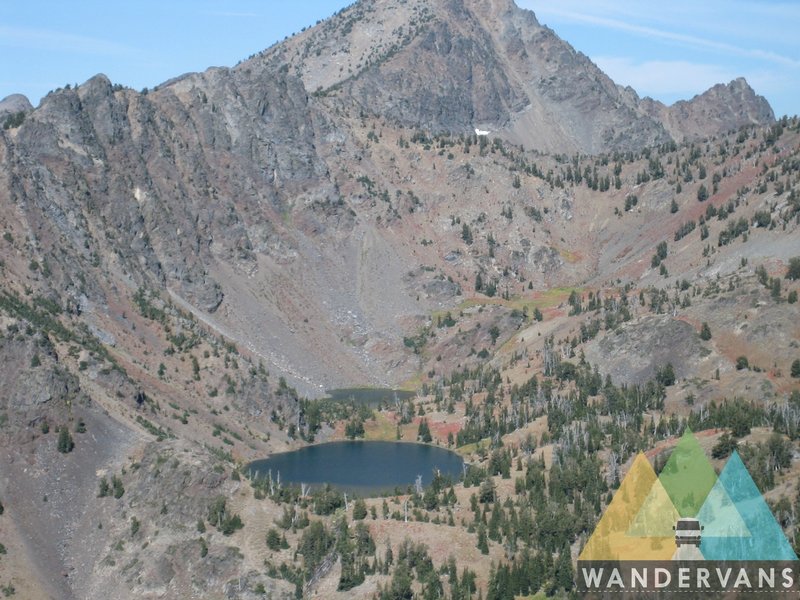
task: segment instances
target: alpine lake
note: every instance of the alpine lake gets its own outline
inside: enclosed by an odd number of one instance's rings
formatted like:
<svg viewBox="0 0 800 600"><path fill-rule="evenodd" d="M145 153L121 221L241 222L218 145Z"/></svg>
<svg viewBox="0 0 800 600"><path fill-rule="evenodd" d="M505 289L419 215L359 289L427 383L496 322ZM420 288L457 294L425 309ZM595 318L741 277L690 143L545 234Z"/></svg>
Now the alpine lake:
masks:
<svg viewBox="0 0 800 600"><path fill-rule="evenodd" d="M420 483L424 487L430 484L436 473L455 482L463 475L464 460L455 452L432 445L411 442L354 440L329 442L311 445L293 451L281 453L250 463L247 468L251 478L269 478L284 485L308 485L311 491L328 485L337 490L366 497L394 493L403 493ZM396 400L411 397L406 391L352 388L328 392L331 401L354 401L370 405L393 404Z"/></svg>

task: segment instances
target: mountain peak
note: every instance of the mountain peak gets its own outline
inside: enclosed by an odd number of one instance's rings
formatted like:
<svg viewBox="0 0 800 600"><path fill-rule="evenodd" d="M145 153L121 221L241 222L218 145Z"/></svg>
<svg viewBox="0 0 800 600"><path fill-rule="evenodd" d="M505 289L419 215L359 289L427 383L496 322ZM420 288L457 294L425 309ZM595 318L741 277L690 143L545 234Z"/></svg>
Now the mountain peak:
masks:
<svg viewBox="0 0 800 600"><path fill-rule="evenodd" d="M598 152L608 147L630 149L669 139L662 126L628 104L611 80L586 58L537 21L533 12L519 8L512 0L411 0L401 5L387 0L362 0L329 19L275 47L239 68L285 69L299 77L312 95L334 99L397 124L436 132L469 133L477 127L529 147L545 151Z"/></svg>
<svg viewBox="0 0 800 600"><path fill-rule="evenodd" d="M698 95L701 97L707 94L733 94L744 95L750 100L756 100L761 97L757 96L755 92L744 77L739 77L726 84L724 83L718 83L702 94Z"/></svg>
<svg viewBox="0 0 800 600"><path fill-rule="evenodd" d="M744 79L714 88L705 95L670 109L649 99L641 100L633 90L619 87L588 58L539 23L532 11L520 8L511 0L410 0L402 5L388 0L361 0L321 23L243 64L247 70L257 63L269 71L283 69L302 80L309 93L330 102L338 102L399 125L435 132L470 133L476 128L539 151L596 153L611 149L630 150L690 135L682 126L687 114L702 137L748 124L769 122L774 116L765 100L756 96ZM705 119L705 113L714 113L711 121Z"/></svg>
<svg viewBox="0 0 800 600"><path fill-rule="evenodd" d="M773 122L775 118L772 108L764 97L756 94L745 78L739 77L726 84L719 83L688 101L682 100L668 107L649 98L645 99L642 104L646 112L655 118L660 120L673 138L677 141L698 139L750 125L763 125Z"/></svg>

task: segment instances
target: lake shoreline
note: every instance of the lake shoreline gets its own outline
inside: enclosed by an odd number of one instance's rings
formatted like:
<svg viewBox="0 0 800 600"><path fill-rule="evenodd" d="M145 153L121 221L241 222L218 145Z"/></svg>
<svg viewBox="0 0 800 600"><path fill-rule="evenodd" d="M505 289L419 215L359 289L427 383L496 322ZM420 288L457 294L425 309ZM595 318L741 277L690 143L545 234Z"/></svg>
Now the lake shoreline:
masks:
<svg viewBox="0 0 800 600"><path fill-rule="evenodd" d="M466 464L462 457L452 451L433 444L406 441L340 440L306 445L296 450L274 454L269 457L251 462L244 467L250 477L273 477L276 483L303 486L316 489L328 485L333 489L356 493L367 496L382 495L420 486L424 488L432 482L434 471L454 481L460 480Z"/></svg>

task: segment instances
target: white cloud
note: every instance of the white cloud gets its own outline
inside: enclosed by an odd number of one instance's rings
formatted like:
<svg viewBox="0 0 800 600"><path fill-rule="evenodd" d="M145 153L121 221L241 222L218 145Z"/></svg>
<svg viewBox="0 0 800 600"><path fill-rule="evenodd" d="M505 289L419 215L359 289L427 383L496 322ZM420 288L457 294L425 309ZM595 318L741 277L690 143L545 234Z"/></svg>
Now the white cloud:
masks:
<svg viewBox="0 0 800 600"><path fill-rule="evenodd" d="M602 16L560 9L560 8L547 7L538 11L542 14L546 14L558 17L568 21L590 24L606 28L630 33L649 38L656 38L669 41L686 47L710 50L729 55L758 59L796 68L800 68L800 60L785 56L769 50L754 48L746 48L728 43L688 34L638 24Z"/></svg>
<svg viewBox="0 0 800 600"><path fill-rule="evenodd" d="M65 33L51 30L16 27L0 26L0 46L35 49L40 50L50 50L62 52L93 54L126 54L132 52L131 48L118 43L102 39Z"/></svg>
<svg viewBox="0 0 800 600"><path fill-rule="evenodd" d="M667 102L701 93L711 85L743 75L757 92L768 98L777 114L797 114L800 95L800 39L796 31L800 16L800 1L711 0L671 0L668 4L633 0L515 0L520 6L534 10L542 23L552 26L557 33L586 53L617 82L630 85L643 95L650 95Z"/></svg>

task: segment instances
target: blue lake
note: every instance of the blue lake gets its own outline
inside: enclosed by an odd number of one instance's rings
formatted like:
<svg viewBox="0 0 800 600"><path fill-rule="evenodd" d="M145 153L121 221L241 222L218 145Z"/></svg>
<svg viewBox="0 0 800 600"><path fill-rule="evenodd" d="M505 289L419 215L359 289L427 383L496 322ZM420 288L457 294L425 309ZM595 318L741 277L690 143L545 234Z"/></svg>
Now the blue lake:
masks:
<svg viewBox="0 0 800 600"><path fill-rule="evenodd" d="M337 489L363 495L372 495L393 491L396 487L404 491L409 486L414 486L417 476L422 475L423 486L430 484L436 471L455 480L462 476L463 459L455 453L439 447L415 443L380 441L341 441L308 446L295 451L277 454L265 459L255 461L248 466L248 470L259 477L267 477L270 473L274 481L279 475L282 484L311 484L312 491L327 483Z"/></svg>
<svg viewBox="0 0 800 600"><path fill-rule="evenodd" d="M383 404L394 405L397 400L401 401L414 397L415 393L405 390L397 390L381 388L341 388L327 391L327 399L334 401L342 402L353 401L359 404L366 404L373 407Z"/></svg>

